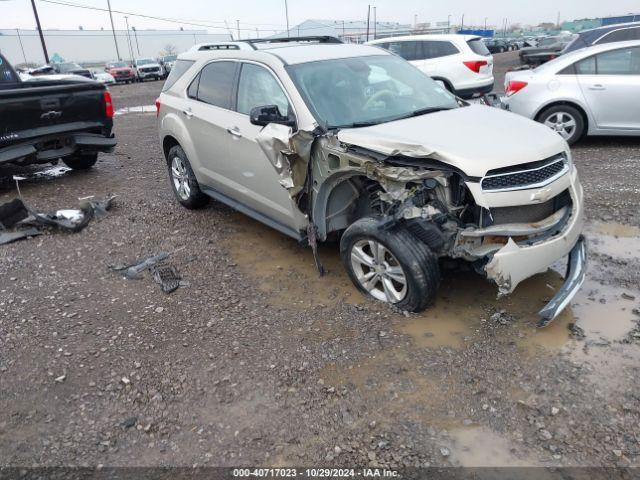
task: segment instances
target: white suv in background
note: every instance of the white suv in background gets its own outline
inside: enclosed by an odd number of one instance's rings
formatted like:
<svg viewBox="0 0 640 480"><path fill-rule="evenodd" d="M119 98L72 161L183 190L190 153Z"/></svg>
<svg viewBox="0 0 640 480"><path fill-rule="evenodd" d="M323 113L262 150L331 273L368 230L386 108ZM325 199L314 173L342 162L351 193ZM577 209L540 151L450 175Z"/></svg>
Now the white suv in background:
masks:
<svg viewBox="0 0 640 480"><path fill-rule="evenodd" d="M462 98L469 98L491 92L494 84L493 69L493 58L480 36L449 34L436 35L429 34L388 38L375 40L367 43L385 49L400 56L423 71L434 79L443 83L448 90Z"/></svg>

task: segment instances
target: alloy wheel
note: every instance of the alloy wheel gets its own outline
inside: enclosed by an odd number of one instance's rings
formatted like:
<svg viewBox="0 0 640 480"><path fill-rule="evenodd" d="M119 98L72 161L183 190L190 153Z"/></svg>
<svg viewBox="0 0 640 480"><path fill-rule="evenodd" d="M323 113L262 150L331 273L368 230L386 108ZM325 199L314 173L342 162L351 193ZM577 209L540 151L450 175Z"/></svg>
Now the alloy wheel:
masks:
<svg viewBox="0 0 640 480"><path fill-rule="evenodd" d="M360 240L353 244L351 252L351 264L356 277L361 287L367 291L370 295L379 300L391 303L397 303L403 300L407 293L407 278L402 267L394 255L380 242L373 240Z"/></svg>
<svg viewBox="0 0 640 480"><path fill-rule="evenodd" d="M171 174L173 183L178 196L183 200L188 200L191 194L191 190L189 182L189 172L184 162L180 157L174 156L171 162Z"/></svg>
<svg viewBox="0 0 640 480"><path fill-rule="evenodd" d="M562 136L566 140L572 137L576 129L577 125L576 119L570 114L566 112L554 112L545 119L544 124Z"/></svg>

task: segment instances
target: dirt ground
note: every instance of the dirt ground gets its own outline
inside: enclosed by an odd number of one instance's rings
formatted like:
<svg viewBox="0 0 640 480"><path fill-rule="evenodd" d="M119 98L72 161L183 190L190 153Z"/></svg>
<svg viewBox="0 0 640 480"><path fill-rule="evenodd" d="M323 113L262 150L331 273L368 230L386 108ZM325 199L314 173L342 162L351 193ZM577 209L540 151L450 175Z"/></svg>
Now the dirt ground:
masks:
<svg viewBox="0 0 640 480"><path fill-rule="evenodd" d="M303 465L307 466L572 465L609 466L640 465L640 328L640 223L639 202L640 138L587 139L574 148L574 156L586 193L590 266L587 282L574 301L548 329L535 330L536 312L563 282L555 269L526 281L509 297L496 301L496 286L470 273L446 272L435 306L420 315L404 315L362 297L349 282L334 246L322 246L321 257L330 273L319 279L309 249L215 202L200 211L185 211L173 198L156 134L154 110L130 108L152 105L161 88L160 82L111 87L118 113L114 124L119 143L114 154L104 155L92 171L70 172L43 167L0 172L27 174L20 187L25 201L39 210L74 208L80 197L118 195L110 215L76 234L53 233L0 247L0 457L2 465L155 466L165 465L266 466ZM165 251L187 284L168 296L149 278L127 281L108 267ZM496 56L499 88L504 69L515 63L514 53ZM12 180L0 182L0 204L17 196Z"/></svg>

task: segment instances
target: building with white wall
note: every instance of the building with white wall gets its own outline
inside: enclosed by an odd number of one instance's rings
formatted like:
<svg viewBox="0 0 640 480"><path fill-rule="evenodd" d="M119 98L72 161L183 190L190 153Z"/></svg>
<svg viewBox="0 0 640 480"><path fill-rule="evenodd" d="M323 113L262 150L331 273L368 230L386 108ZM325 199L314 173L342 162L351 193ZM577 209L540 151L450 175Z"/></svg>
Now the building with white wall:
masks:
<svg viewBox="0 0 640 480"><path fill-rule="evenodd" d="M204 30L144 30L129 31L128 37L126 30L116 30L115 33L121 60L129 60L133 57L157 57L170 45L178 53L185 51L194 44L212 41L224 41L232 39L230 34L211 34ZM98 64L117 59L116 48L112 30L43 30L49 56L52 57L56 54L66 60L82 63L93 63ZM37 30L11 29L1 29L0 34L0 51L14 66L25 63L38 64L44 63L44 57Z"/></svg>

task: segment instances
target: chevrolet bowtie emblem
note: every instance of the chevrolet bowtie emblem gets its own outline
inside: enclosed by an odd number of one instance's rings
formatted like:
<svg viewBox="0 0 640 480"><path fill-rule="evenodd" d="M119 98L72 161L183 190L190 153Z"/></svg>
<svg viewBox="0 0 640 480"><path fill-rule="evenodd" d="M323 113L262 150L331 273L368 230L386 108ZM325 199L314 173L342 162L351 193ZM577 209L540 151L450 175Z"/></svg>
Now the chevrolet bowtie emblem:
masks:
<svg viewBox="0 0 640 480"><path fill-rule="evenodd" d="M545 187L531 194L530 200L532 201L539 202L543 202L549 199L551 195L551 188L549 187Z"/></svg>

